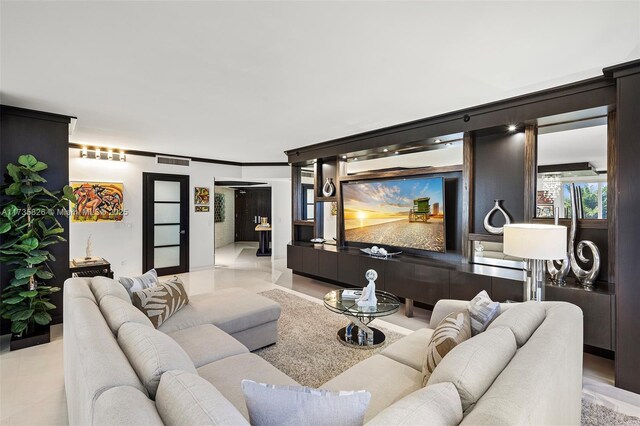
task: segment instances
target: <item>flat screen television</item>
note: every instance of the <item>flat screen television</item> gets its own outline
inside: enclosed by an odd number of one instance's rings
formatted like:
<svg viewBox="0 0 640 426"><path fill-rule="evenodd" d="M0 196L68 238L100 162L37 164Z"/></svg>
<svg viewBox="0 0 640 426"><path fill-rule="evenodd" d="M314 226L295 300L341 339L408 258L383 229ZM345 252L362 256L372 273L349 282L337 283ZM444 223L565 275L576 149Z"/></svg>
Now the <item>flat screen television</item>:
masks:
<svg viewBox="0 0 640 426"><path fill-rule="evenodd" d="M373 244L384 247L394 247L445 253L445 232L444 178L419 176L415 177L343 182L341 190L345 238L346 242Z"/></svg>

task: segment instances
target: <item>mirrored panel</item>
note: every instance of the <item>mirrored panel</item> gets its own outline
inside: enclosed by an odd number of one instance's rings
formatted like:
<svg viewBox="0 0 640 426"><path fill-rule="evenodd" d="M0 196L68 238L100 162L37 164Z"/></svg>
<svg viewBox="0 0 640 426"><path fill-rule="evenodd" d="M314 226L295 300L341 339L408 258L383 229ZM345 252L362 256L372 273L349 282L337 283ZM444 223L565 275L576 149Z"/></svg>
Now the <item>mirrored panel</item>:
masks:
<svg viewBox="0 0 640 426"><path fill-rule="evenodd" d="M572 214L571 199L571 186L574 185L578 194L576 208L580 219L607 219L607 125L603 124L594 126L538 134L538 166L536 200L536 218L553 218L556 210L560 218L570 218Z"/></svg>
<svg viewBox="0 0 640 426"><path fill-rule="evenodd" d="M301 174L302 194L302 209L301 213L302 215L301 220L314 221L315 200L314 193L314 166L305 166L300 169Z"/></svg>
<svg viewBox="0 0 640 426"><path fill-rule="evenodd" d="M441 143L429 150L409 153L404 153L401 151L390 151L384 157L367 160L355 160L351 157L347 162L347 173L351 174L379 170L399 169L427 167L439 167L457 165L462 165L463 161L462 139L457 139Z"/></svg>
<svg viewBox="0 0 640 426"><path fill-rule="evenodd" d="M472 263L479 264L520 269L524 267L523 259L506 255L503 251L503 243L499 242L479 241L473 241L472 259Z"/></svg>

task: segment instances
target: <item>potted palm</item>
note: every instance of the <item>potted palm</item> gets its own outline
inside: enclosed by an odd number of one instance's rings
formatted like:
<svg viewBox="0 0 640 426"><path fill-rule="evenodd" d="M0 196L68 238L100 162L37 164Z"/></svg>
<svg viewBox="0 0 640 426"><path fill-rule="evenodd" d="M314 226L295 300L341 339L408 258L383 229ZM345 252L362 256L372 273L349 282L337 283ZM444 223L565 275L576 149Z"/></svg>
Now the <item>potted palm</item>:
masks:
<svg viewBox="0 0 640 426"><path fill-rule="evenodd" d="M0 262L4 267L8 267L11 275L8 283L3 283L3 289L0 301L0 317L11 321L11 350L48 342L49 338L49 324L53 320L49 312L57 307L50 300L50 295L61 289L47 284L47 280L54 278L48 263L56 260L49 250L50 246L65 240L61 235L64 231L57 217L66 213L69 201L76 201L70 186L66 186L60 191L51 191L43 186L47 181L39 174L49 166L30 155L21 155L18 159L18 164L8 164L5 183L1 186L3 198L0 217L0 232L2 239L0 246Z"/></svg>

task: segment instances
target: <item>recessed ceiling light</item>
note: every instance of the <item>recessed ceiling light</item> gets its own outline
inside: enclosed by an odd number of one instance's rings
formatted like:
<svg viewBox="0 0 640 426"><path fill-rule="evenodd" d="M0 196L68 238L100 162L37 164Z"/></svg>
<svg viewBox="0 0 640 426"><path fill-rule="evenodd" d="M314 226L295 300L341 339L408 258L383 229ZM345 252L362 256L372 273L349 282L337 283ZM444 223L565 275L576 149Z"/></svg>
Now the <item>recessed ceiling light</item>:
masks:
<svg viewBox="0 0 640 426"><path fill-rule="evenodd" d="M346 155L342 155L342 159L346 159L348 157Z"/></svg>
<svg viewBox="0 0 640 426"><path fill-rule="evenodd" d="M352 160L356 161L358 160L358 159L357 157Z"/></svg>
<svg viewBox="0 0 640 426"><path fill-rule="evenodd" d="M436 138L435 143L439 143L443 141L441 139L437 139Z"/></svg>
<svg viewBox="0 0 640 426"><path fill-rule="evenodd" d="M396 156L398 153L399 155L399 151L395 151Z"/></svg>
<svg viewBox="0 0 640 426"><path fill-rule="evenodd" d="M384 147L383 152L388 152L388 150L389 149L385 148Z"/></svg>
<svg viewBox="0 0 640 426"><path fill-rule="evenodd" d="M516 125L509 125L508 128L509 131L515 131L516 129Z"/></svg>

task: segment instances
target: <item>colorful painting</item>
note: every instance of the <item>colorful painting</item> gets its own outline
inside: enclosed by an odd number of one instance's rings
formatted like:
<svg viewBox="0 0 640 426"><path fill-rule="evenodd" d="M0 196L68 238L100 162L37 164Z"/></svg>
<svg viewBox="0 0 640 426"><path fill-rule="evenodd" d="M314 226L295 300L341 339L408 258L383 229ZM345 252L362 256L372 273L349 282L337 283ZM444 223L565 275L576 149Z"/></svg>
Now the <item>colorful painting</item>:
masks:
<svg viewBox="0 0 640 426"><path fill-rule="evenodd" d="M342 185L343 207L343 221L346 241L441 252L446 250L445 237L444 179L439 177L412 177L387 180L351 182Z"/></svg>
<svg viewBox="0 0 640 426"><path fill-rule="evenodd" d="M71 205L71 214L72 222L107 222L122 221L125 214L123 203L123 193L124 189L122 183L94 182L71 182L71 186L77 199L77 203Z"/></svg>
<svg viewBox="0 0 640 426"><path fill-rule="evenodd" d="M550 205L554 204L554 200L546 195L545 196L545 191L537 191L536 204L541 205Z"/></svg>
<svg viewBox="0 0 640 426"><path fill-rule="evenodd" d="M554 205L552 204L550 205L537 205L536 208L536 217L541 218L553 218L554 216Z"/></svg>
<svg viewBox="0 0 640 426"><path fill-rule="evenodd" d="M214 222L224 222L225 218L225 198L224 194L214 193Z"/></svg>
<svg viewBox="0 0 640 426"><path fill-rule="evenodd" d="M210 207L208 206L195 206L195 212L208 212L210 211Z"/></svg>
<svg viewBox="0 0 640 426"><path fill-rule="evenodd" d="M209 188L205 187L194 187L195 196L194 197L194 204L199 205L209 205L210 201L210 195Z"/></svg>

